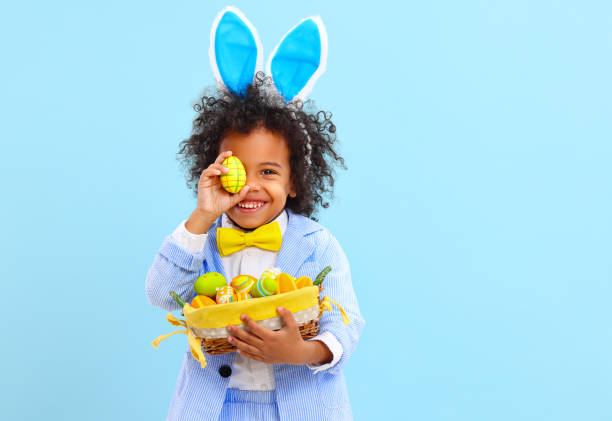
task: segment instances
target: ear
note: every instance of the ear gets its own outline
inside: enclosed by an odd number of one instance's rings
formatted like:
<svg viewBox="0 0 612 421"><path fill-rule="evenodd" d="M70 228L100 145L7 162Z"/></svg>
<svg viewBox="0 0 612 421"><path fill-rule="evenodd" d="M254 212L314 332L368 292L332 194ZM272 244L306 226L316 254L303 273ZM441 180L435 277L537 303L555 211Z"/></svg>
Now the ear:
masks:
<svg viewBox="0 0 612 421"><path fill-rule="evenodd" d="M292 181L294 180L290 180L289 191L289 197L294 198L296 197L295 183Z"/></svg>
<svg viewBox="0 0 612 421"><path fill-rule="evenodd" d="M267 64L266 73L271 76L275 86L280 93L284 97L286 102L297 100L303 101L313 88L315 83L325 70L328 50L327 34L320 16L303 19L284 36L271 55Z"/></svg>
<svg viewBox="0 0 612 421"><path fill-rule="evenodd" d="M214 76L219 86L224 87L238 95L245 96L247 86L251 83L257 71L261 71L263 67L263 52L261 42L256 30L239 9L230 6L223 9L217 16L214 21L211 29L209 55Z"/></svg>

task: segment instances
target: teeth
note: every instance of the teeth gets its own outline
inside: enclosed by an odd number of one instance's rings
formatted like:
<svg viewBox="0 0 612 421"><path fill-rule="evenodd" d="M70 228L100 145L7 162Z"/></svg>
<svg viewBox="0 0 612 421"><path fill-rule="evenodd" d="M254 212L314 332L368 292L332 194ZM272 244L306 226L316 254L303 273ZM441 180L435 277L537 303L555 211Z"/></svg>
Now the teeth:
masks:
<svg viewBox="0 0 612 421"><path fill-rule="evenodd" d="M239 207L251 209L256 208L262 207L264 203L262 202L248 202L242 203L242 202L238 204Z"/></svg>

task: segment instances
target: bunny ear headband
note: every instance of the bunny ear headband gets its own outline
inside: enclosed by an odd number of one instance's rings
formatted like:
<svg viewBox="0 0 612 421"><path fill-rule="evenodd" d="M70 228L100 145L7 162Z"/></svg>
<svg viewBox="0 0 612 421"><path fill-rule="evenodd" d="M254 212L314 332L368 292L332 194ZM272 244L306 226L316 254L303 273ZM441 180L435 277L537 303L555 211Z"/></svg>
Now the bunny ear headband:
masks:
<svg viewBox="0 0 612 421"><path fill-rule="evenodd" d="M320 17L316 16L303 19L287 33L273 51L266 66L266 74L270 76L274 86L286 103L303 102L326 67L328 47L326 30ZM220 88L224 88L240 96L245 97L247 86L253 82L256 72L263 70L263 52L262 45L256 30L239 9L230 6L223 9L214 20L211 32L211 40L209 53L214 76Z"/></svg>

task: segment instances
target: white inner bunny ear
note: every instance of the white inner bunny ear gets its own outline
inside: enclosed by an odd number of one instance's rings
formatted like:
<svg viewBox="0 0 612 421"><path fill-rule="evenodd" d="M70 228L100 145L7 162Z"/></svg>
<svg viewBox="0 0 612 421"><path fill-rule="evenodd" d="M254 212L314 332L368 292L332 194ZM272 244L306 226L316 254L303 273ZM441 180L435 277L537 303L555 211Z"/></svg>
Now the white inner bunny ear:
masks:
<svg viewBox="0 0 612 421"><path fill-rule="evenodd" d="M211 31L209 53L214 76L218 84L239 95L244 96L248 85L253 82L255 74L263 69L263 48L257 31L240 10L234 7L230 6L223 9L214 20Z"/></svg>
<svg viewBox="0 0 612 421"><path fill-rule="evenodd" d="M272 53L267 64L266 73L271 76L275 86L287 102L297 99L303 101L311 91L319 77L323 74L326 68L328 49L328 39L324 24L319 16L304 19L291 29L283 38Z"/></svg>

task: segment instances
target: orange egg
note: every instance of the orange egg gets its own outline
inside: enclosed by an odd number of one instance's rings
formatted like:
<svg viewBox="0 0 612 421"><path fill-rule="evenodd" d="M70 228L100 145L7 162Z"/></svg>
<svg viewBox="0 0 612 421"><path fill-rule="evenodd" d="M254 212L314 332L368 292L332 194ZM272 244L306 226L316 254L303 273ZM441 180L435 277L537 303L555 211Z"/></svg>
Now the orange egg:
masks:
<svg viewBox="0 0 612 421"><path fill-rule="evenodd" d="M299 277L295 282L296 285L298 289L310 286L313 286L313 282L310 278L306 276L301 276L303 277Z"/></svg>
<svg viewBox="0 0 612 421"><path fill-rule="evenodd" d="M217 292L216 298L216 302L219 304L224 304L234 302L236 301L236 294L235 290L232 286L228 285L227 286L221 287Z"/></svg>
<svg viewBox="0 0 612 421"><path fill-rule="evenodd" d="M242 293L248 293L251 289L253 285L257 282L257 278L247 275L240 275L234 278L233 278L231 282L231 286L235 289L237 294Z"/></svg>
<svg viewBox="0 0 612 421"><path fill-rule="evenodd" d="M297 288L295 282L295 278L286 273L280 273L276 279L278 284L278 288L275 294L279 294L296 290Z"/></svg>
<svg viewBox="0 0 612 421"><path fill-rule="evenodd" d="M194 297L191 303L191 307L196 308L200 308L211 305L216 305L216 302L211 298L207 296L203 295L196 295L198 296Z"/></svg>

